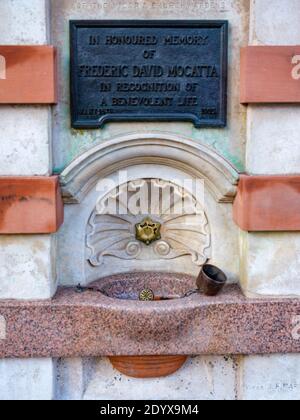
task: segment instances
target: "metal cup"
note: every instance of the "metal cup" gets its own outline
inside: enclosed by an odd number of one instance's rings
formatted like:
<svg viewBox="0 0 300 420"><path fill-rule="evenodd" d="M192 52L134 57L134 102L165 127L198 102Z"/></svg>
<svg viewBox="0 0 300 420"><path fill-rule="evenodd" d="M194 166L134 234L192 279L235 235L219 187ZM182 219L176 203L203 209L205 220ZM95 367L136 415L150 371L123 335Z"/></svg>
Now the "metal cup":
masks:
<svg viewBox="0 0 300 420"><path fill-rule="evenodd" d="M199 290L207 296L216 296L223 288L227 281L226 275L218 268L214 266L209 264L204 264L197 280L197 286Z"/></svg>

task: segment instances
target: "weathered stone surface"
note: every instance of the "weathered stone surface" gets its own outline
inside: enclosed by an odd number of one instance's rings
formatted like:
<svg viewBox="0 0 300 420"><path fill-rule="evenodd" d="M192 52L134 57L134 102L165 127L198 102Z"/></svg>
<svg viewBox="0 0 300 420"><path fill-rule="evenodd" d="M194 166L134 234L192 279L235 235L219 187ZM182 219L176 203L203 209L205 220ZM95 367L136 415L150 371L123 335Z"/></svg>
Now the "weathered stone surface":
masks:
<svg viewBox="0 0 300 420"><path fill-rule="evenodd" d="M48 107L32 106L0 106L0 130L2 139L0 143L0 175L10 175L21 176L42 175L46 176L51 174L50 141L50 112Z"/></svg>
<svg viewBox="0 0 300 420"><path fill-rule="evenodd" d="M0 360L0 400L52 400L54 395L54 369L52 359L31 359L29 360L13 359L11 360Z"/></svg>
<svg viewBox="0 0 300 420"><path fill-rule="evenodd" d="M252 10L251 25L251 42L255 45L300 45L300 29L299 25L300 15L299 0L252 0L251 3Z"/></svg>
<svg viewBox="0 0 300 420"><path fill-rule="evenodd" d="M52 171L50 145L51 138L50 111L49 107L29 106L1 106L0 111L0 176L50 175ZM56 290L55 271L53 240L51 236L0 236L0 299L41 299L50 298ZM54 376L52 359L37 359L21 360L0 360L0 400L51 400L54 395ZM48 33L48 0L31 0L30 2L21 0L6 0L0 2L0 18L1 22L0 45L39 45L47 44L49 40ZM5 340L7 336L7 319L0 313L0 342Z"/></svg>
<svg viewBox="0 0 300 420"><path fill-rule="evenodd" d="M278 233L253 233L241 232L241 285L245 294L249 297L282 296L286 297L293 296L300 297L299 269L300 265L300 238L299 233L288 233L284 232Z"/></svg>
<svg viewBox="0 0 300 420"><path fill-rule="evenodd" d="M51 172L51 157L49 140L50 138L50 112L48 107L31 107L1 106L0 111L0 130L2 138L0 144L0 175L49 175ZM47 44L49 40L48 33L48 0L35 0L28 2L17 0L2 1L0 7L1 24L0 41L0 45L28 45Z"/></svg>
<svg viewBox="0 0 300 420"><path fill-rule="evenodd" d="M183 367L174 375L165 378L141 380L127 377L114 370L107 359L100 359L97 363L96 370L84 394L83 399L88 400L113 400L117 399L124 400L128 399L137 400L234 400L236 397L235 380L236 370L236 364L235 360L231 358L215 357L197 357L189 359Z"/></svg>
<svg viewBox="0 0 300 420"><path fill-rule="evenodd" d="M96 359L78 358L71 359L58 359L56 363L56 393L55 400L81 400L85 391L94 372L96 361Z"/></svg>
<svg viewBox="0 0 300 420"><path fill-rule="evenodd" d="M242 400L270 401L275 400L299 400L300 388L300 355L274 355L270 356L257 356L245 357L240 366L240 387L239 398Z"/></svg>
<svg viewBox="0 0 300 420"><path fill-rule="evenodd" d="M271 174L292 174L299 173L299 164L300 154L298 144L300 125L300 107L288 105L277 105L275 106L248 106L248 135L246 155L246 169L249 174ZM251 5L251 22L250 45L300 45L300 29L298 24L300 17L299 0L288 0L283 2L279 0L254 0Z"/></svg>
<svg viewBox="0 0 300 420"><path fill-rule="evenodd" d="M56 281L54 260L53 237L44 235L38 235L34 236L0 236L0 299L18 299L22 300L31 299L47 299L52 297L56 289Z"/></svg>
<svg viewBox="0 0 300 420"><path fill-rule="evenodd" d="M48 0L30 0L30 2L17 0L7 0L1 1L0 8L1 23L0 44L5 45L26 45L46 44L48 39L48 15Z"/></svg>
<svg viewBox="0 0 300 420"><path fill-rule="evenodd" d="M262 175L295 174L299 173L300 152L299 143L300 121L300 107L289 105L273 105L269 106L248 106L248 135L246 161L246 169L249 174Z"/></svg>
<svg viewBox="0 0 300 420"><path fill-rule="evenodd" d="M244 293L248 296L299 296L300 288L297 279L300 265L299 256L299 233L241 233L241 282ZM299 173L299 162L300 158L299 145L300 116L298 107L289 105L272 105L268 106L248 106L248 120L246 162L246 170L251 175L286 175ZM300 45L300 32L298 23L300 16L300 12L298 0L279 1L257 0L252 2L250 45Z"/></svg>

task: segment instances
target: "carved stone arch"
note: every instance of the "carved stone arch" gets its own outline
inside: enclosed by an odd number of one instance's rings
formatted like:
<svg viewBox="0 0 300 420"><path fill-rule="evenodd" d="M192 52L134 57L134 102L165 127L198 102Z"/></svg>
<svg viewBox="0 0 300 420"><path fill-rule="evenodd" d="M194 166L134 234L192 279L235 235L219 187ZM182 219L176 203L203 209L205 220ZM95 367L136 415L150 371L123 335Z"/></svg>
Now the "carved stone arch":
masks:
<svg viewBox="0 0 300 420"><path fill-rule="evenodd" d="M232 203L235 196L239 175L233 166L214 150L206 146L180 136L156 132L157 133L142 133L120 136L96 146L73 161L61 174L61 184L65 203L79 203L101 178L107 177L111 174L134 165L151 164L168 166L182 171L195 178L204 179L206 186L217 202Z"/></svg>

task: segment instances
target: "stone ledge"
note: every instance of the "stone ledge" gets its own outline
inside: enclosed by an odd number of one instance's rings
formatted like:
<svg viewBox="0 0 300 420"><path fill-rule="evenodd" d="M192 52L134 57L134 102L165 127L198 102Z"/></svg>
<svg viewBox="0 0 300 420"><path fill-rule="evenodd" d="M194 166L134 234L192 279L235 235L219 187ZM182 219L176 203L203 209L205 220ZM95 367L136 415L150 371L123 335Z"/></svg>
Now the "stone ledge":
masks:
<svg viewBox="0 0 300 420"><path fill-rule="evenodd" d="M242 230L251 232L272 231L300 231L300 176L253 176L241 175L238 187L238 192L234 204L233 216L236 223Z"/></svg>
<svg viewBox="0 0 300 420"><path fill-rule="evenodd" d="M63 222L63 204L57 175L52 177L0 177L0 234L47 234L56 232Z"/></svg>
<svg viewBox="0 0 300 420"><path fill-rule="evenodd" d="M242 104L269 103L300 103L300 46L250 46L241 49L241 96L240 100Z"/></svg>
<svg viewBox="0 0 300 420"><path fill-rule="evenodd" d="M52 46L0 46L0 104L57 104L56 49Z"/></svg>
<svg viewBox="0 0 300 420"><path fill-rule="evenodd" d="M77 357L123 355L198 355L202 354L221 355L288 353L300 353L299 317L300 313L300 300L278 299L258 300L246 299L238 286L228 286L219 297L211 298L198 295L175 301L146 303L134 301L119 301L108 298L99 293L89 292L79 294L73 289L61 288L53 300L25 302L11 301L0 301L0 314L6 322L6 339L0 341L0 358L67 357Z"/></svg>

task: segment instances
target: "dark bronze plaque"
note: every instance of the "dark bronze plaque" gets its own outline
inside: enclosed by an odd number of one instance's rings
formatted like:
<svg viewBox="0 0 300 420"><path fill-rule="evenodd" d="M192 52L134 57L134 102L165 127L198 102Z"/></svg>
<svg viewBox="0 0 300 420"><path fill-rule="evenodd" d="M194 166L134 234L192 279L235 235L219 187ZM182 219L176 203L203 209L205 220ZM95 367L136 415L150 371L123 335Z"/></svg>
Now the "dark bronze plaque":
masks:
<svg viewBox="0 0 300 420"><path fill-rule="evenodd" d="M196 127L222 127L226 126L228 22L224 21L71 21L71 57L72 127L77 128L97 128L109 121L192 121Z"/></svg>

